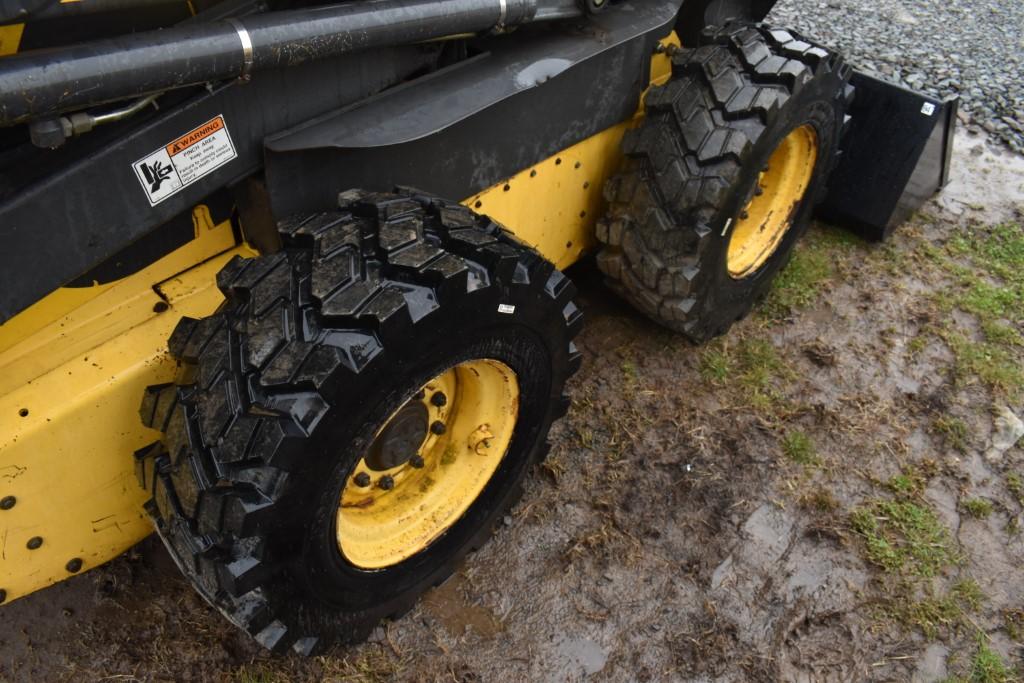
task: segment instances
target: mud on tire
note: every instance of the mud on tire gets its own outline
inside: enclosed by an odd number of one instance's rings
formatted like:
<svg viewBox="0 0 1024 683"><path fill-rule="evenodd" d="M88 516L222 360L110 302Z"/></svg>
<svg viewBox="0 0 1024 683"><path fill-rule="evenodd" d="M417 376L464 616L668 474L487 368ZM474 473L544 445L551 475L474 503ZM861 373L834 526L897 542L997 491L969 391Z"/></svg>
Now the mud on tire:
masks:
<svg viewBox="0 0 1024 683"><path fill-rule="evenodd" d="M796 241L805 232L838 153L837 147L853 92L849 82L851 71L840 56L807 41L794 32L761 25L735 24L704 33L701 47L674 53L671 78L664 86L652 87L645 100L646 115L641 125L625 134L622 146L626 159L623 169L604 188L610 209L598 225L598 238L604 245L597 262L612 288L648 316L699 343L724 333L765 295L773 277L786 262ZM754 274L736 280L725 268L728 245L736 220L757 189L759 174L785 135L808 123L816 130L818 144L817 161L807 191L793 213L788 230L770 258Z"/></svg>
<svg viewBox="0 0 1024 683"><path fill-rule="evenodd" d="M546 437L552 421L565 413L564 383L581 361L572 341L583 318L571 301L575 288L551 264L490 221L458 205L414 194L386 195L344 193L340 211L301 217L281 224L284 251L263 258L231 260L217 277L226 301L217 314L203 320L182 319L168 345L182 369L176 384L150 387L140 409L144 423L164 433L163 440L137 453L139 480L152 495L147 507L172 557L203 597L268 649L307 653L332 642L361 641L381 619L402 615L424 590L444 580L467 552L478 547L517 498L527 469L547 453ZM500 359L520 375L520 417L507 453L481 495L455 524L424 550L392 567L366 572L347 562L338 549L333 523L341 489L354 464L386 416L436 373L469 357Z"/></svg>

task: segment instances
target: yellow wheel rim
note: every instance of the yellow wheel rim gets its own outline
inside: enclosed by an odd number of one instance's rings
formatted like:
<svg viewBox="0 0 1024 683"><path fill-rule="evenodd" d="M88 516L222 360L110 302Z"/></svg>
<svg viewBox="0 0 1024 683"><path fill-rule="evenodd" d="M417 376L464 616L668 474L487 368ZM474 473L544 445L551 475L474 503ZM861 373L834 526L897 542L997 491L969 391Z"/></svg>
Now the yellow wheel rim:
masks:
<svg viewBox="0 0 1024 683"><path fill-rule="evenodd" d="M380 569L395 565L425 549L455 524L483 491L506 455L518 416L519 388L515 373L501 361L485 359L464 362L435 377L389 417L377 433L374 442L355 467L343 488L336 520L336 535L339 551L355 566L366 569Z"/></svg>
<svg viewBox="0 0 1024 683"><path fill-rule="evenodd" d="M735 279L747 277L760 269L776 250L792 224L793 217L809 186L817 160L818 150L817 134L811 125L803 125L786 136L772 154L765 169L760 173L755 195L741 213L728 244L727 265L729 275Z"/></svg>

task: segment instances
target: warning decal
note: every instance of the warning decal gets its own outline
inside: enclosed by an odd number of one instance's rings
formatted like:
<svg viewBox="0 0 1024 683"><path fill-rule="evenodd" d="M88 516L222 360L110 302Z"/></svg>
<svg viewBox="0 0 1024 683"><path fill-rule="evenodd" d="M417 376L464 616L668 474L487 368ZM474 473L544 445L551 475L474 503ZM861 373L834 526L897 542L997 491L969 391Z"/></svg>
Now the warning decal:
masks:
<svg viewBox="0 0 1024 683"><path fill-rule="evenodd" d="M149 203L154 206L176 193L183 188L237 157L237 153L231 140L223 116L219 115L207 122L134 163L133 168L146 193Z"/></svg>

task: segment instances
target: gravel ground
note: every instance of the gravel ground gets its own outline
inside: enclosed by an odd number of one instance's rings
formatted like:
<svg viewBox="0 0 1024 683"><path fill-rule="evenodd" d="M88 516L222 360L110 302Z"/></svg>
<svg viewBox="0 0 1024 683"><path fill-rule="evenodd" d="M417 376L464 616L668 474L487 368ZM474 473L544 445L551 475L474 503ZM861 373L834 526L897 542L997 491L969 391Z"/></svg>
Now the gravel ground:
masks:
<svg viewBox="0 0 1024 683"><path fill-rule="evenodd" d="M980 126L1018 152L1024 152L1024 6L1020 0L901 0L782 0L768 19L773 23L794 28L828 45L844 52L857 67L903 85L943 97L958 94L962 97L962 109L969 117L972 125Z"/></svg>

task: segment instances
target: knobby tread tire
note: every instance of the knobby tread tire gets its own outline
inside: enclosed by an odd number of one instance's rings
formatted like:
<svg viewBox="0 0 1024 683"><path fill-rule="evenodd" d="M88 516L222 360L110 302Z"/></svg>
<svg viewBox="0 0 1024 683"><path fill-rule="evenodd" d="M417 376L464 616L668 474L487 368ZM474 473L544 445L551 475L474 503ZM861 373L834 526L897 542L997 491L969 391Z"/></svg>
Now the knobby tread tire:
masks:
<svg viewBox="0 0 1024 683"><path fill-rule="evenodd" d="M622 147L626 160L623 168L604 187L609 210L598 224L598 239L603 245L597 261L613 290L650 317L699 343L724 333L736 320L742 318L765 292L772 275L786 259L792 242L777 251L775 261L764 268L766 277L751 278L745 291L723 295L722 288L734 285L721 277L722 249L730 222L750 200L756 183L750 166L764 160L765 139L773 137L783 125L799 125L803 110L829 99L837 130L819 153L819 164L804 203L812 209L822 195L823 183L838 157L837 141L848 121L845 113L852 99L851 70L841 57L792 32L763 25L733 24L705 31L700 48L677 51L672 58L672 77L664 86L652 87L645 99L645 120L624 136ZM810 208L793 222L794 241L810 219Z"/></svg>
<svg viewBox="0 0 1024 683"><path fill-rule="evenodd" d="M289 575L288 561L274 548L274 532L294 511L294 491L308 466L303 446L330 417L332 397L344 397L346 387L381 369L375 361L390 348L407 347L423 322L442 309L477 300L493 303L520 289L533 304L521 315L551 322L556 345L551 400L529 457L535 461L547 455L546 434L552 420L564 415L569 401L562 393L566 379L580 366L580 355L571 341L581 328L582 316L572 301L575 289L567 278L493 222L458 205L414 193L372 194L352 191L339 196L343 210L294 218L279 225L285 250L255 259L233 258L216 277L226 301L216 314L203 320L183 319L169 340L169 351L182 367L177 383L148 388L140 409L144 424L165 434L162 440L136 453L138 480L153 498L145 505L172 557L202 596L269 650L292 649L307 654L331 642L363 640L381 618L394 618L415 603L416 590L388 604L384 612L370 608L333 618L313 605L295 616L289 603L300 581ZM500 519L518 496L518 487L490 517ZM490 529L476 533L468 551L482 543Z"/></svg>

